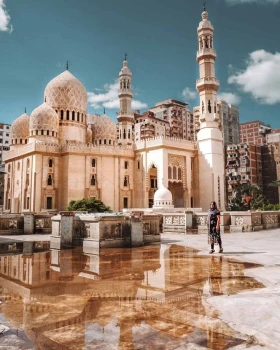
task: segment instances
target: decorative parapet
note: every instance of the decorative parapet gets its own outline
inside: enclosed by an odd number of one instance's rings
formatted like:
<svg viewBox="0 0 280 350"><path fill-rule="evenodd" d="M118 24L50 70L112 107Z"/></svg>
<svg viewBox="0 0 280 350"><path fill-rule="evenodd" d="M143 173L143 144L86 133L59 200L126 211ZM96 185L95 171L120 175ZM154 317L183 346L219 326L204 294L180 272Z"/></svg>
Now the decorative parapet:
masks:
<svg viewBox="0 0 280 350"><path fill-rule="evenodd" d="M265 212L261 212L261 220L263 225L265 229L275 228L279 227L279 217L280 213L277 211L267 211Z"/></svg>
<svg viewBox="0 0 280 350"><path fill-rule="evenodd" d="M193 214L192 212L180 213L173 213L169 212L171 213L166 213L162 214L163 218L163 232L170 232L185 233L187 229L191 229L193 226Z"/></svg>
<svg viewBox="0 0 280 350"><path fill-rule="evenodd" d="M135 150L139 150L149 148L166 146L167 147L173 147L180 148L186 150L195 150L195 142L186 140L184 139L171 137L163 136L159 136L157 137L144 140L138 141L135 143Z"/></svg>
<svg viewBox="0 0 280 350"><path fill-rule="evenodd" d="M72 153L93 154L97 154L104 155L102 154L111 155L126 156L130 157L134 157L134 151L133 147L129 146L109 145L104 145L82 144L63 144L61 150L62 153Z"/></svg>
<svg viewBox="0 0 280 350"><path fill-rule="evenodd" d="M230 212L231 218L230 232L244 232L242 231L248 232L255 231L263 229L261 212L253 212L249 211L247 212Z"/></svg>

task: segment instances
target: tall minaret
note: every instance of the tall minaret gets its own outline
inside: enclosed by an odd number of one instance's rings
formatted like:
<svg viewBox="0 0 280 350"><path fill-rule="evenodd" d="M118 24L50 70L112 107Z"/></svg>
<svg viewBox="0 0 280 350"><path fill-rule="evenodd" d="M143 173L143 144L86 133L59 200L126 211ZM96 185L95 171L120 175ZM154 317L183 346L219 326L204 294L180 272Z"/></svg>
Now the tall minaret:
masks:
<svg viewBox="0 0 280 350"><path fill-rule="evenodd" d="M224 186L225 178L223 136L219 126L220 122L217 110L217 92L219 88L219 81L215 76L215 66L216 52L214 49L213 39L214 29L208 18L204 1L204 8L202 14L202 20L197 28L199 49L197 53L197 60L199 64L200 78L196 82L196 87L200 97L200 110L199 121L200 129L197 135L197 139L199 154L199 205L204 210L208 209L211 201L216 201L219 209L225 210L225 195Z"/></svg>
<svg viewBox="0 0 280 350"><path fill-rule="evenodd" d="M120 111L117 118L119 125L119 138L118 143L124 145L131 145L133 142L133 129L134 117L131 110L132 99L133 95L131 85L132 77L132 73L128 67L127 56L125 53L125 59L123 62L123 67L119 74L119 90L118 94L120 102Z"/></svg>

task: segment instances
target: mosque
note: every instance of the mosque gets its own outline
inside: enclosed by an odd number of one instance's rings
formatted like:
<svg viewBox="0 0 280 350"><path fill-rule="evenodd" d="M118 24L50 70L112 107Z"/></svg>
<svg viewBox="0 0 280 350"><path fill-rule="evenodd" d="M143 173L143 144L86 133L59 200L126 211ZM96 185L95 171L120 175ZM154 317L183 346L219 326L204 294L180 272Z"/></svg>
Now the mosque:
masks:
<svg viewBox="0 0 280 350"><path fill-rule="evenodd" d="M213 38L214 30L205 8L197 30L198 36L197 61L199 65L200 76L195 85L200 96L199 114L197 120L199 129L196 142L165 135L141 140L135 140L135 119L131 107L133 95L132 88L132 75L126 59L119 74L119 97L120 107L118 115L118 133L116 124L106 115L98 116L87 113L87 91L83 85L68 69L48 83L44 92L43 104L34 109L30 116L25 113L12 122L10 151L5 154L5 168L4 211L12 213L54 211L65 210L71 200L94 197L101 200L113 210L118 212L125 208L171 207L180 208L189 208L194 207L206 210L213 199L223 211L225 204L223 139L217 107L217 92L219 88L219 81L215 76L215 63L216 55Z"/></svg>

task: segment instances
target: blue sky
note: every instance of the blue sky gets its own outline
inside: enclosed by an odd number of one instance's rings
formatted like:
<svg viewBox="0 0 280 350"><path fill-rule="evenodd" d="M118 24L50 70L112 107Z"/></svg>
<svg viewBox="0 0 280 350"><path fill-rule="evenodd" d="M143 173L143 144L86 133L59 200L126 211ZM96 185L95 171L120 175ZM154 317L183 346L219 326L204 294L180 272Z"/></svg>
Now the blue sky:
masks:
<svg viewBox="0 0 280 350"><path fill-rule="evenodd" d="M191 108L198 104L198 96L195 90L195 81L198 77L198 66L196 61L197 41L197 25L201 19L202 1L194 0L59 0L0 0L0 122L10 123L27 109L28 114L42 102L44 89L47 83L54 77L64 71L66 61L69 60L69 69L85 86L90 96L89 112L102 113L105 105L107 114L115 120L117 99L116 98L117 88L115 83L122 65L124 53L128 53L129 66L133 74L133 85L135 97L134 108L140 107L142 111L159 101L169 98L183 100L189 103ZM258 119L271 124L273 128L280 127L280 59L279 36L280 0L210 0L206 4L210 19L215 29L214 45L217 52L216 75L221 81L220 94L230 103L239 104L241 122Z"/></svg>

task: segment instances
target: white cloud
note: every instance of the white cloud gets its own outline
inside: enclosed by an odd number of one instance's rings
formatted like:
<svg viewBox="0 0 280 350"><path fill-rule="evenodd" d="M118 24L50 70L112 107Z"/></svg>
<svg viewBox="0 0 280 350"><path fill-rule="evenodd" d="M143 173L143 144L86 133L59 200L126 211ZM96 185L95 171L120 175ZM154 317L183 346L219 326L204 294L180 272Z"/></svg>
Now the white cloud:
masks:
<svg viewBox="0 0 280 350"><path fill-rule="evenodd" d="M280 3L280 0L225 0L226 2L227 3L231 5L244 4L254 3L258 3L264 5L272 4L276 4Z"/></svg>
<svg viewBox="0 0 280 350"><path fill-rule="evenodd" d="M198 96L197 92L190 89L190 88L187 87L183 90L182 95L182 96L187 103L188 101L189 100L193 100Z"/></svg>
<svg viewBox="0 0 280 350"><path fill-rule="evenodd" d="M4 0L0 0L0 31L12 32L13 28L11 24L10 23L11 18L6 10L6 7L4 3Z"/></svg>
<svg viewBox="0 0 280 350"><path fill-rule="evenodd" d="M228 83L237 85L245 92L251 94L253 98L257 100L259 103L271 105L278 103L280 103L280 53L271 53L264 50L258 50L249 54L249 58L246 62L247 66L245 70L237 72L228 78Z"/></svg>
<svg viewBox="0 0 280 350"><path fill-rule="evenodd" d="M92 92L88 92L88 101L91 107L95 108L96 109L103 107L110 109L117 109L120 107L119 102L118 94L119 84L117 79L114 83L110 84L106 84L103 89L95 89L95 91L103 91L99 93ZM142 102L138 100L133 99L132 102L132 110L136 109L147 108L147 104Z"/></svg>
<svg viewBox="0 0 280 350"><path fill-rule="evenodd" d="M218 100L225 100L228 104L237 105L240 103L241 99L238 95L229 92L225 92L223 93L219 93L218 96Z"/></svg>

